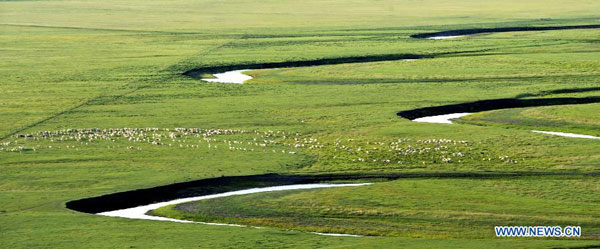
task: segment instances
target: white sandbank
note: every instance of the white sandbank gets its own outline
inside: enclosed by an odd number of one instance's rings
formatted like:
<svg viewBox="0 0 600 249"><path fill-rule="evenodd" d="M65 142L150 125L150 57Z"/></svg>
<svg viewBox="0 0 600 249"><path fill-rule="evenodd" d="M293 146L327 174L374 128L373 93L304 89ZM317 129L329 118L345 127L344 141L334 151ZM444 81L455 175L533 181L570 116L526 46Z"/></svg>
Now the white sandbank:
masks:
<svg viewBox="0 0 600 249"><path fill-rule="evenodd" d="M452 124L451 120L462 117L473 113L453 113L451 114L439 115L433 116L429 116L418 118L411 121L419 122L432 123ZM531 130L531 132L552 135L566 137L574 138L595 139L600 139L600 137L588 135L579 134L571 133L557 132L547 131Z"/></svg>
<svg viewBox="0 0 600 249"><path fill-rule="evenodd" d="M251 79L254 78L248 75L242 73L244 72L252 70L250 69L242 69L240 70L234 70L221 73L211 74L216 78L206 78L200 79L207 82L226 83L238 84L242 84L246 81ZM400 61L414 61L419 59L403 59ZM271 69L277 69L275 68L268 68Z"/></svg>
<svg viewBox="0 0 600 249"><path fill-rule="evenodd" d="M412 120L412 121L419 122L429 123L433 123L452 124L451 120L454 119L469 115L473 113L451 113L453 114L449 114L432 116L423 117Z"/></svg>
<svg viewBox="0 0 600 249"><path fill-rule="evenodd" d="M250 70L248 69L243 69L241 70L237 70L229 71L222 73L213 74L214 78L206 78L202 79L203 81L212 82L223 83L242 84L246 81L252 79L252 77L248 75L243 74L243 72L248 71Z"/></svg>
<svg viewBox="0 0 600 249"><path fill-rule="evenodd" d="M321 235L325 236L342 237L364 237L361 235L347 234L331 233L325 233L313 232L313 234Z"/></svg>
<svg viewBox="0 0 600 249"><path fill-rule="evenodd" d="M457 35L455 36L436 36L425 38L427 39L436 40L453 39L458 38L465 37L465 35Z"/></svg>
<svg viewBox="0 0 600 249"><path fill-rule="evenodd" d="M302 184L268 187L247 189L216 194L201 196L176 199L174 200L146 205L130 208L99 213L97 215L135 219L153 220L186 223L193 223L209 225L229 226L240 227L247 227L243 225L231 224L215 223L199 222L148 215L147 213L152 210L160 208L165 206L202 200L227 197L232 196L252 194L257 193L281 191L325 188L342 187L352 187L369 185L373 183L357 183L353 184ZM331 236L357 236L359 235L337 234L331 234L315 233L315 234Z"/></svg>
<svg viewBox="0 0 600 249"><path fill-rule="evenodd" d="M545 131L533 130L530 132L539 133L553 135L558 136L576 138L595 139L600 139L600 137L593 136L589 135L584 135L580 134L570 133L557 132Z"/></svg>

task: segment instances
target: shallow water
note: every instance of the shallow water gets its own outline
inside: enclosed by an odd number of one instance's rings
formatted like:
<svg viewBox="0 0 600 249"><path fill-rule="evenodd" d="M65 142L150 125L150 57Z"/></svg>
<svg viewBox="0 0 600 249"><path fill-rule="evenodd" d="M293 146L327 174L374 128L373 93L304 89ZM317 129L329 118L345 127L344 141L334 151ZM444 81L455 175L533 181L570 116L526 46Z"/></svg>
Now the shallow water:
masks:
<svg viewBox="0 0 600 249"><path fill-rule="evenodd" d="M243 69L241 70L237 70L229 71L222 73L213 74L214 78L206 78L202 79L203 81L212 82L223 83L242 84L246 81L252 79L252 77L248 75L243 74L243 72L248 71L250 71L250 69Z"/></svg>
<svg viewBox="0 0 600 249"><path fill-rule="evenodd" d="M546 131L532 130L531 132L558 136L576 138L597 139L600 139L600 137L593 136L589 135L584 135L580 134L570 133L556 132Z"/></svg>
<svg viewBox="0 0 600 249"><path fill-rule="evenodd" d="M331 233L325 233L313 232L313 234L321 235L325 236L342 237L364 237L361 235L347 234Z"/></svg>
<svg viewBox="0 0 600 249"><path fill-rule="evenodd" d="M246 81L252 79L253 77L242 73L244 72L252 70L250 69L242 69L240 70L234 70L221 73L211 74L216 78L206 78L200 79L207 82L226 83L238 84L242 84ZM399 61L414 61L419 59L403 59ZM270 69L277 69L275 68L267 68Z"/></svg>
<svg viewBox="0 0 600 249"><path fill-rule="evenodd" d="M473 113L451 113L453 114L448 114L431 116L423 117L412 120L413 121L417 122L434 123L450 124L453 122L450 120L462 117Z"/></svg>
<svg viewBox="0 0 600 249"><path fill-rule="evenodd" d="M437 40L451 39L465 37L465 35L458 35L454 36L435 36L426 38L426 39Z"/></svg>
<svg viewBox="0 0 600 249"><path fill-rule="evenodd" d="M439 115L433 116L429 116L418 118L411 121L419 122L432 123L452 124L451 120L472 114L473 113L453 113L451 114ZM552 135L566 137L575 138L596 139L600 139L600 137L593 136L589 135L578 134L572 133L557 132L547 131L531 130L531 132Z"/></svg>
<svg viewBox="0 0 600 249"><path fill-rule="evenodd" d="M315 189L322 188L345 187L350 187L370 185L372 183L357 183L353 184L300 184L258 188L254 188L209 195L193 197L182 198L164 202L157 203L119 210L97 213L97 215L135 219L139 219L165 221L185 223L193 223L211 225L247 227L243 225L218 223L196 222L149 215L147 213L152 210L157 209L161 207L195 201L225 197L258 193L269 192L292 190ZM353 235L339 234L321 234L319 235L340 236L351 236Z"/></svg>

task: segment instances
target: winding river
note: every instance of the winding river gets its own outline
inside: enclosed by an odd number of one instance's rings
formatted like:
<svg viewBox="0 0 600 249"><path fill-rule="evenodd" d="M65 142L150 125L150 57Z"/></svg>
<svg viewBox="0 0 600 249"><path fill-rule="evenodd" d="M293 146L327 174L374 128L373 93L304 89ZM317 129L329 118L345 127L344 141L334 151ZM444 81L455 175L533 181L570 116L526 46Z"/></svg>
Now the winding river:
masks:
<svg viewBox="0 0 600 249"><path fill-rule="evenodd" d="M164 221L187 223L195 223L199 224L223 226L246 227L245 225L218 223L199 222L169 218L157 216L149 215L148 212L162 207L189 202L212 199L234 196L270 192L297 190L344 187L354 187L370 185L371 183L338 184L337 184L300 184L277 186L257 188L253 188L222 193L175 199L173 200L134 207L98 213L96 215L134 219L138 219ZM348 236L355 237L360 235L329 233L315 233L314 234L330 236Z"/></svg>
<svg viewBox="0 0 600 249"><path fill-rule="evenodd" d="M239 84L243 84L244 82L253 78L253 77L250 76L243 73L245 72L253 70L251 69L236 69L238 70L225 71L227 72L219 73L215 73L211 75L215 78L202 78L201 80L208 82L223 83ZM398 61L414 61L419 59L401 59ZM274 68L267 68L270 69L276 69Z"/></svg>
<svg viewBox="0 0 600 249"><path fill-rule="evenodd" d="M452 120L469 115L474 113L452 113L450 114L430 116L423 117L412 120L412 121L417 122L431 123L448 124L452 124ZM559 132L547 131L531 130L531 132L536 133L573 138L596 139L600 139L600 137L593 136L580 134L570 133Z"/></svg>
<svg viewBox="0 0 600 249"><path fill-rule="evenodd" d="M68 202L66 207L78 211L111 217L189 223L226 226L247 227L243 225L215 223L196 222L149 215L150 211L158 208L187 202L234 196L268 192L343 187L356 187L370 185L371 183L336 184L319 183L293 184L307 180L299 176L289 176L284 179L278 179L279 186L256 187L219 193L203 194L183 197L177 192L200 182L206 186L230 179L234 181L251 177L257 182L261 181L260 175L245 177L229 177L202 180L157 187L149 189L137 190ZM586 98L523 99L507 99L487 100L461 104L422 108L399 112L397 115L416 122L451 124L453 119L459 118L476 112L508 108L554 105L596 103L600 102L600 97ZM336 64L399 60L408 61L425 58L434 58L436 55L392 54L386 55L348 57L302 61L236 65L199 68L185 72L186 76L197 77L210 72L215 78L202 78L207 82L241 84L253 78L243 73L249 70L275 68L312 66ZM410 37L415 38L441 40L459 38L474 34L483 33L577 29L591 29L600 28L600 25L581 25L577 26L527 27L468 29L416 34ZM579 134L534 130L530 132L567 137L593 139L600 139L600 137ZM313 232L315 234L333 236L351 236L356 237L360 235L319 233Z"/></svg>
<svg viewBox="0 0 600 249"><path fill-rule="evenodd" d="M243 72L250 71L250 69L243 69L241 70L235 70L213 74L214 78L205 78L201 80L211 82L241 84L253 78L251 76L243 74ZM455 112L453 113L442 114L438 115L424 116L412 119L411 120L415 122L447 124L452 124L452 120L469 115L475 112ZM600 139L600 137L595 136L571 133L532 130L532 132L550 135L574 138ZM497 108L489 108L488 110L506 109L504 107L499 107ZM402 61L411 61L415 59L405 59ZM568 102L565 104L579 104L577 103L572 103ZM472 109L466 108L464 110L470 110ZM548 105L553 105L553 103L549 103ZM541 107L546 105L537 105ZM520 106L515 106L512 108L516 108ZM435 108L434 106L429 108Z"/></svg>
<svg viewBox="0 0 600 249"><path fill-rule="evenodd" d="M262 63L238 65L221 66L200 68L186 71L183 75L194 77L198 77L204 73L210 73L215 78L201 78L201 80L208 82L241 84L253 78L251 76L244 74L244 72L257 69L266 69L313 66L340 64L400 60L403 61L410 61L425 58L434 58L438 55L400 54L386 54L388 55L359 56L323 59L301 61ZM414 34L410 36L411 38L435 40L446 40L466 37L470 35L486 33L520 32L527 31L569 30L590 29L599 29L600 25L570 25L568 26L535 26L488 28L461 29L444 31Z"/></svg>

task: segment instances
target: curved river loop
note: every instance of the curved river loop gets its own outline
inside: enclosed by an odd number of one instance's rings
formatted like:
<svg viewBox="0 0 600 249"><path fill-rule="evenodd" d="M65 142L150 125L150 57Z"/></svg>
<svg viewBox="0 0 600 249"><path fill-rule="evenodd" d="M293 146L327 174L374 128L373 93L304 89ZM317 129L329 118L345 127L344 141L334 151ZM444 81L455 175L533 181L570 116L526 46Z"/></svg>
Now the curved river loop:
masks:
<svg viewBox="0 0 600 249"><path fill-rule="evenodd" d="M67 202L67 208L77 211L112 217L174 222L224 226L247 227L243 225L189 221L149 215L150 211L158 208L187 202L267 192L365 186L373 183L350 183L342 184L320 183L321 180L307 180L301 177L291 177L285 178L276 178L275 184L283 184L278 186L255 187L224 192L191 196L181 196L174 193L189 186L225 181L241 178L236 177L208 179L157 187L149 189L135 190L103 196ZM555 105L599 103L600 98L585 98L524 99L506 99L486 100L467 103L423 108L398 112L398 116L417 122L444 124L452 124L452 120L478 112L500 109ZM334 64L398 60L405 61L436 57L430 56L407 54L352 57L291 62L271 63L210 67L191 70L183 74L188 76L197 77L206 73L211 73L214 78L201 78L207 82L241 84L253 78L243 73L255 69L268 69L292 67L301 67ZM437 40L442 40L463 38L473 34L506 32L578 29L600 29L600 25L580 25L578 26L529 27L516 27L455 30L417 34L410 36L414 38ZM587 139L600 139L594 136L560 132L531 130L531 132L556 136ZM360 235L311 232L319 235L360 237ZM260 182L265 175L244 177ZM469 175L455 174L448 177L469 177ZM395 179L408 176L394 176L387 179ZM371 177L355 177L352 179L363 179ZM536 175L546 173L532 173ZM334 178L324 180L336 180ZM340 177L346 179L349 177Z"/></svg>

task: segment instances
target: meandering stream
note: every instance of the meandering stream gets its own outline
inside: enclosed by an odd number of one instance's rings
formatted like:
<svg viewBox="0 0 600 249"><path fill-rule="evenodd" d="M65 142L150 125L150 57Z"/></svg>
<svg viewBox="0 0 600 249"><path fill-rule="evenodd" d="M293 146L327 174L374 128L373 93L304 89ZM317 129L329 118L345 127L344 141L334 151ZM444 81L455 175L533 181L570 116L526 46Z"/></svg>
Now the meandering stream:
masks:
<svg viewBox="0 0 600 249"><path fill-rule="evenodd" d="M411 121L418 122L431 123L448 124L452 124L452 120L469 115L474 113L452 113L450 114L438 115L421 117L421 118L414 119ZM570 133L559 132L547 131L531 130L531 132L536 133L573 138L596 139L600 139L600 137L593 136L580 134Z"/></svg>
<svg viewBox="0 0 600 249"><path fill-rule="evenodd" d="M161 207L188 202L233 196L268 192L340 187L355 187L368 185L372 183L333 184L318 183L300 184L293 184L307 181L307 177L289 176L285 178L268 178L272 176L249 176L247 177L228 177L194 181L120 193L68 202L67 207L80 212L93 213L104 216L137 219L226 226L247 227L243 225L232 224L197 222L149 215L148 212ZM451 124L453 119L459 118L476 112L500 109L552 105L596 103L600 102L600 96L589 98L519 99L506 99L488 100L452 105L423 108L399 112L398 115L416 122ZM195 77L211 72L215 78L202 78L207 82L241 84L253 78L243 73L249 70L288 67L313 66L334 64L400 60L408 61L425 58L433 58L435 55L389 54L388 55L362 56L301 61L222 66L200 68L187 71L183 74L188 76ZM437 40L453 39L480 33L577 29L587 29L600 28L600 25L581 25L579 26L491 28L487 29L468 29L416 34L410 37ZM216 183L251 179L256 182L260 182L265 179L259 177L265 177L280 184L280 186L256 187L220 193L207 194L189 197L180 197L178 192L201 182L205 186L212 186ZM567 137L593 139L600 139L600 137L579 134L534 130L530 132ZM359 236L348 234L333 234L312 232L315 234L333 236Z"/></svg>
<svg viewBox="0 0 600 249"><path fill-rule="evenodd" d="M253 70L251 69L237 69L239 70L234 70L228 71L221 73L215 73L211 75L215 77L216 78L202 78L201 80L208 82L222 83L243 84L244 82L253 78L253 77L250 76L243 73L245 72ZM419 59L401 59L398 61L414 61ZM274 68L268 68L271 69L276 69Z"/></svg>
<svg viewBox="0 0 600 249"><path fill-rule="evenodd" d="M301 184L278 186L258 188L252 188L222 193L176 199L168 201L128 208L98 213L96 215L134 219L165 221L185 223L195 223L209 225L243 227L248 227L244 225L219 223L199 222L169 218L157 216L149 215L148 212L162 207L189 202L204 200L234 196L260 193L271 192L297 190L301 190L325 188L346 187L355 187L369 185L372 183L355 183L351 184ZM314 234L329 236L340 236L359 237L359 235L332 233L315 233Z"/></svg>
<svg viewBox="0 0 600 249"><path fill-rule="evenodd" d="M277 186L258 188L252 188L241 190L227 192L223 193L206 195L193 197L181 198L163 202L156 203L129 208L98 213L98 215L136 219L171 221L187 223L192 223L192 221L174 219L149 215L147 213L152 210L171 205L179 204L187 202L235 196L259 193L295 190L300 190L326 188L343 187L355 187L369 185L372 183L333 184L301 184ZM195 223L218 225L222 225L239 226L241 225L197 222Z"/></svg>

